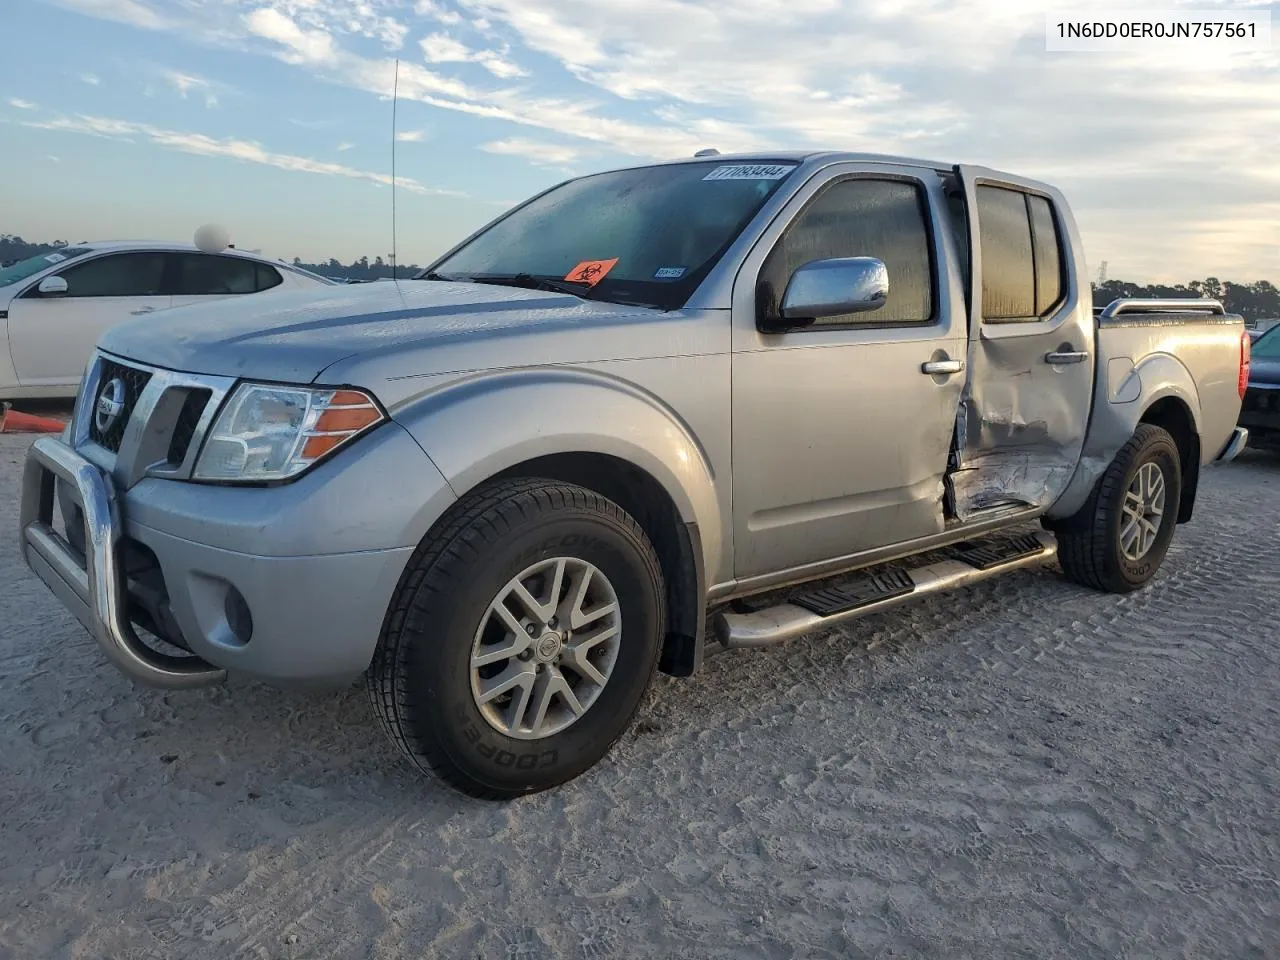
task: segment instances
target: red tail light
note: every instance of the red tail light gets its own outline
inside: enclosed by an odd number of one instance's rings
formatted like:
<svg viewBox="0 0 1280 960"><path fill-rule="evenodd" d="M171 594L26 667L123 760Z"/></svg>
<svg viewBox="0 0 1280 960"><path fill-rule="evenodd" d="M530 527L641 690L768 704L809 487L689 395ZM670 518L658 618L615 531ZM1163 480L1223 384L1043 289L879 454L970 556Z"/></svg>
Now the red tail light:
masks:
<svg viewBox="0 0 1280 960"><path fill-rule="evenodd" d="M1239 397L1243 400L1247 390L1250 372L1251 358L1251 340L1247 331L1241 333L1240 352L1240 362L1238 386Z"/></svg>

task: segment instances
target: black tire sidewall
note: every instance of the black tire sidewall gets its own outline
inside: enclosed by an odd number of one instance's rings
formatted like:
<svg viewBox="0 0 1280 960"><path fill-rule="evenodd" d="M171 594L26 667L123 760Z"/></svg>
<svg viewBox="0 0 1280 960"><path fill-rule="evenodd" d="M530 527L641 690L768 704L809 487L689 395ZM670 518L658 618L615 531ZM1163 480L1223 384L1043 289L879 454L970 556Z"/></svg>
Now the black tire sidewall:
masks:
<svg viewBox="0 0 1280 960"><path fill-rule="evenodd" d="M521 523L471 562L458 564L450 573L456 591L437 602L410 647L404 668L416 707L410 722L415 739L430 737L464 775L489 790L508 794L534 791L573 778L596 763L625 730L640 705L659 657L662 620L661 583L651 547L616 517L599 510L566 509L553 511ZM505 736L488 724L475 703L471 688L470 656L481 618L502 587L523 570L542 559L565 555L592 563L608 578L618 596L622 628L619 654L607 684L591 707L566 730L545 739L525 740Z"/></svg>
<svg viewBox="0 0 1280 960"><path fill-rule="evenodd" d="M1113 569L1126 584L1137 588L1149 581L1159 569L1175 533L1181 493L1181 466L1176 445L1171 437L1162 432L1151 435L1135 451L1114 491L1107 527ZM1165 506L1156 540L1147 554L1137 561L1128 559L1122 550L1120 533L1124 523L1123 505L1127 491L1140 470L1148 463L1156 463L1163 474L1165 486Z"/></svg>

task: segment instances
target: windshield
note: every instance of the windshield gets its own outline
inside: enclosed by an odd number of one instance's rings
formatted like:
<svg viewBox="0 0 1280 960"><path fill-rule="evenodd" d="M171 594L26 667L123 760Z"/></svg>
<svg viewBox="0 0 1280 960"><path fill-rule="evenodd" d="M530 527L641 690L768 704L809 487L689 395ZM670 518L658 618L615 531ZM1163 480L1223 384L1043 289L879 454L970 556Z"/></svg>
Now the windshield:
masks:
<svg viewBox="0 0 1280 960"><path fill-rule="evenodd" d="M59 250L35 256L0 269L0 287L19 282L47 268L82 255L91 251L90 247L64 247Z"/></svg>
<svg viewBox="0 0 1280 960"><path fill-rule="evenodd" d="M1263 333L1252 345L1250 357L1260 359L1280 359L1280 324Z"/></svg>
<svg viewBox="0 0 1280 960"><path fill-rule="evenodd" d="M589 298L671 309L681 306L771 194L795 171L796 163L716 163L699 162L653 166L593 175L562 184L505 217L434 267L425 277L455 280L513 279L531 287L541 280L545 289L562 288Z"/></svg>

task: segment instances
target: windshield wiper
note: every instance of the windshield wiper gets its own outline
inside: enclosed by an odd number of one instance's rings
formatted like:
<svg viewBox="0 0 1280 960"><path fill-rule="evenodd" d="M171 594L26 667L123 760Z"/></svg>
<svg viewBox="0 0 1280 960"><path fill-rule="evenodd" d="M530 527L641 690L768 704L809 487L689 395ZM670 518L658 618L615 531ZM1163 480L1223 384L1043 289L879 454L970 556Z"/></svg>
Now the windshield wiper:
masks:
<svg viewBox="0 0 1280 960"><path fill-rule="evenodd" d="M467 278L471 282L513 286L528 289L532 289L563 293L584 299L589 299L590 286L584 284L580 285L525 273L510 275L474 276Z"/></svg>

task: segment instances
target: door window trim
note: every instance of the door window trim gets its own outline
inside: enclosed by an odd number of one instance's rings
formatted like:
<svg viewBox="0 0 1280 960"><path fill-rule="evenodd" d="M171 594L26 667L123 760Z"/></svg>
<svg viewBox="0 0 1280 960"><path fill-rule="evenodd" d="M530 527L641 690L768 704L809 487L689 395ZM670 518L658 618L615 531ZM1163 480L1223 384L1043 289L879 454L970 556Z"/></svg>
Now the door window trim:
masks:
<svg viewBox="0 0 1280 960"><path fill-rule="evenodd" d="M930 194L924 177L888 171L853 171L835 175L817 187L814 192L790 218L761 260L752 283L752 326L760 336L779 337L811 335L829 332L928 328L940 324L943 319L939 253ZM931 296L931 316L921 320L847 322L843 323L819 323L778 331L764 331L759 328L758 286L763 272L770 259L785 240L792 227L822 198L833 188L853 180L867 180L906 183L913 187L922 206L921 212L925 231Z"/></svg>

